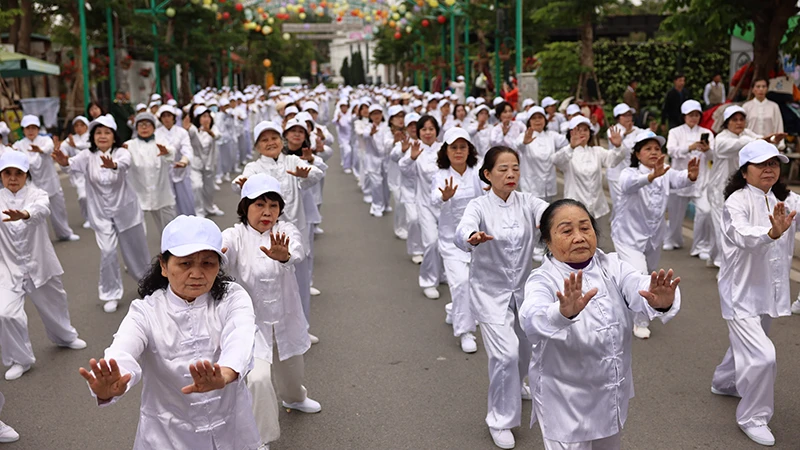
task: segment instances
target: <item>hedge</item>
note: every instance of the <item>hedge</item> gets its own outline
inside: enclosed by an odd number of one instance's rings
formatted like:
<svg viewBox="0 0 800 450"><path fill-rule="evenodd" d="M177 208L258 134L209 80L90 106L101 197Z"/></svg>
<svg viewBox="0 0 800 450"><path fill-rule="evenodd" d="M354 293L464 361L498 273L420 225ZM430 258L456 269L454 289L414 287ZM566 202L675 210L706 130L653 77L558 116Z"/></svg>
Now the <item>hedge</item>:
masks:
<svg viewBox="0 0 800 450"><path fill-rule="evenodd" d="M631 79L636 78L639 82L637 93L643 109L647 109L659 115L666 92L673 87L673 75L680 71L686 75L686 85L694 99L702 102L703 89L715 73L720 73L727 80L730 55L729 48L720 48L718 52L708 52L696 49L687 44L650 41L639 43L619 43L611 41L599 41L594 43L595 67L601 92L606 104L611 105L622 102L622 97ZM537 56L541 64L538 73L540 85L540 97L548 95L560 100L573 95L581 69L579 63L579 42L555 42L546 45Z"/></svg>

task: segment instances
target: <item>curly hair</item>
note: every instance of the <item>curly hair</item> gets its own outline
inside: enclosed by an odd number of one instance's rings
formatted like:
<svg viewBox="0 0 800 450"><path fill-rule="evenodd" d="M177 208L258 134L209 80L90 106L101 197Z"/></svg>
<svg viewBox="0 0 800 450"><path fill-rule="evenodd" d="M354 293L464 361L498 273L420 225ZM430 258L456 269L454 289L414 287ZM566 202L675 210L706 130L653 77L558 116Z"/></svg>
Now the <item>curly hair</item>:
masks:
<svg viewBox="0 0 800 450"><path fill-rule="evenodd" d="M97 125L91 129L89 139L89 143L90 145L89 150L93 153L97 152L98 150L94 139L96 130L99 128L106 128L112 131L114 137L113 142L111 148L111 154L124 143L120 138L116 130L102 125Z"/></svg>
<svg viewBox="0 0 800 450"><path fill-rule="evenodd" d="M447 154L448 147L449 147L447 143L443 143L437 153L437 166L441 169L446 169L451 167L450 159ZM473 167L477 164L478 160L478 153L476 148L471 142L467 141L468 145L468 154L466 163L468 167Z"/></svg>
<svg viewBox="0 0 800 450"><path fill-rule="evenodd" d="M166 289L169 285L169 280L162 274L161 263L165 264L172 256L168 251L160 254L155 258L147 272L144 276L138 283L138 292L141 298L151 295L157 291ZM220 301L226 295L228 288L228 283L236 280L229 276L220 268L220 269L209 292L212 298L216 301ZM223 259L220 256L220 265Z"/></svg>
<svg viewBox="0 0 800 450"><path fill-rule="evenodd" d="M639 167L640 161L637 155L642 149L646 143L653 139L646 139L635 144L631 153L631 161L630 166L635 168ZM665 149L661 148L663 154Z"/></svg>
<svg viewBox="0 0 800 450"><path fill-rule="evenodd" d="M746 187L748 184L744 177L748 167L751 163L747 162L740 169L730 176L724 190L724 199L726 200L735 192ZM772 186L772 191L778 200L783 201L788 197L790 191L787 185L783 181L779 180Z"/></svg>

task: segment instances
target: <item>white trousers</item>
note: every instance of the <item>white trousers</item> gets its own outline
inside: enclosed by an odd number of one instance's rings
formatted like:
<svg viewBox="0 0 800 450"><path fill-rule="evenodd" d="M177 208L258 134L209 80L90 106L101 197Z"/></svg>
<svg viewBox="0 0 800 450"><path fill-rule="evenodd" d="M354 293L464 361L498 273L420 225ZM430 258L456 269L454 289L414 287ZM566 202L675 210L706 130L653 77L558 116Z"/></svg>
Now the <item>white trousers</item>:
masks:
<svg viewBox="0 0 800 450"><path fill-rule="evenodd" d="M339 140L339 146L341 154L341 161L343 169L353 169L353 151L351 146L347 140Z"/></svg>
<svg viewBox="0 0 800 450"><path fill-rule="evenodd" d="M419 284L422 289L439 286L442 278L443 265L438 246L438 227L436 217L429 207L418 205L419 220L421 232L421 239L424 250L423 257L423 261L420 268Z"/></svg>
<svg viewBox="0 0 800 450"><path fill-rule="evenodd" d="M233 152L234 145L237 145L233 142L229 142L224 144L223 144L218 147L219 151L218 169L217 171L218 175L229 173L232 171L235 164L235 159Z"/></svg>
<svg viewBox="0 0 800 450"><path fill-rule="evenodd" d="M674 194L670 194L667 203L668 219L666 229L666 234L664 243L677 247L683 247L684 243L682 232L682 227L688 205L691 198Z"/></svg>
<svg viewBox="0 0 800 450"><path fill-rule="evenodd" d="M187 176L180 182L176 183L172 183L173 191L176 202L176 213L179 215L187 215L191 216L195 215L195 201L191 181L191 176Z"/></svg>
<svg viewBox="0 0 800 450"><path fill-rule="evenodd" d="M488 358L489 387L488 394L488 410L485 423L491 428L502 429L509 429L521 425L521 399L522 381L527 372L532 350L528 340L518 323L516 315L515 301L513 297L506 313L505 323L501 325L485 323L481 323L481 333Z"/></svg>
<svg viewBox="0 0 800 450"><path fill-rule="evenodd" d="M372 198L372 210L382 212L388 204L390 191L389 191L387 171L385 164L378 164L378 167L372 168L366 173L366 178L368 179L369 191L367 191ZM371 156L368 156L368 158L375 158Z"/></svg>
<svg viewBox="0 0 800 450"><path fill-rule="evenodd" d="M271 375L272 369L271 365L268 361L257 358L254 358L254 366L247 376L245 381L252 398L253 413L258 429L262 445L275 441L280 437L279 414L278 400L274 389Z"/></svg>
<svg viewBox="0 0 800 450"><path fill-rule="evenodd" d="M304 228L299 230L300 233L307 233L310 237L308 238L309 246L309 251L305 258L295 265L295 274L298 285L299 293L304 314L308 323L310 324L310 288L312 283L313 269L313 244L314 240L313 225L308 225Z"/></svg>
<svg viewBox="0 0 800 450"><path fill-rule="evenodd" d="M644 274L650 274L652 271L657 270L660 259L662 248L662 243L655 243L655 249L648 249L644 253L630 247L620 244L615 244L615 248L620 259L632 265L637 270ZM644 313L635 313L634 320L635 325L643 327L649 326L650 321L648 316Z"/></svg>
<svg viewBox="0 0 800 450"><path fill-rule="evenodd" d="M693 241L690 253L693 256L697 256L702 253L710 253L712 249L714 236L711 212L711 206L708 199L706 190L699 197L691 199L695 206L695 213L693 229Z"/></svg>
<svg viewBox="0 0 800 450"><path fill-rule="evenodd" d="M148 211L151 217L154 221L159 234L159 240L162 233L167 224L176 218L176 211L174 205L171 205L155 210Z"/></svg>
<svg viewBox="0 0 800 450"><path fill-rule="evenodd" d="M194 200L194 205L195 215L203 217L210 211L214 209L214 204L213 199L215 182L215 174L213 170L204 170L192 169L191 174L191 181Z"/></svg>
<svg viewBox="0 0 800 450"><path fill-rule="evenodd" d="M27 316L24 310L25 294L29 296L40 316L44 325L48 338L57 345L66 345L78 338L78 333L71 325L66 294L60 276L54 276L39 288L35 288L31 279L26 279L23 285L22 292L16 292L6 289L0 288L0 349L2 353L2 362L6 367L16 363L23 365L30 365L34 363L35 359L29 337L27 323Z"/></svg>
<svg viewBox="0 0 800 450"><path fill-rule="evenodd" d="M445 273L450 290L451 300L453 304L452 309L453 324L454 336L458 337L465 333L476 331L476 322L470 306L469 279L469 263L454 259L444 259L443 262Z"/></svg>
<svg viewBox="0 0 800 450"><path fill-rule="evenodd" d="M128 269L128 273L138 282L145 274L149 267L151 260L143 224L140 224L122 232L118 232L115 226L109 233L95 231L96 240L101 253L99 281L98 285L99 297L101 301L121 300L123 293L123 287L120 268L117 257L117 248L119 247L122 253L123 260Z"/></svg>
<svg viewBox="0 0 800 450"><path fill-rule="evenodd" d="M746 428L768 424L774 412L774 387L777 371L775 347L768 335L772 319L768 314L742 319L727 320L730 343L723 360L714 372L712 387L727 393L738 393L741 397L736 412L737 423L742 427Z"/></svg>
<svg viewBox="0 0 800 450"><path fill-rule="evenodd" d="M619 450L621 447L621 433L616 434L605 438L588 441L568 443L545 439L544 440L544 446L545 450Z"/></svg>
<svg viewBox="0 0 800 450"><path fill-rule="evenodd" d="M622 195L621 189L618 180L607 179L612 206L612 209L610 218L612 225L617 211L620 204L620 199Z"/></svg>
<svg viewBox="0 0 800 450"><path fill-rule="evenodd" d="M405 210L405 214L407 225L408 237L406 241L407 251L408 255L423 255L424 251L424 248L422 244L422 236L417 205L413 202L408 203L404 203L400 206Z"/></svg>
<svg viewBox="0 0 800 450"><path fill-rule="evenodd" d="M722 257L721 251L722 247L722 242L724 234L722 222L724 200L723 187L717 188L708 188L708 198L711 209L712 229L712 246L711 257L715 264L721 263Z"/></svg>
<svg viewBox="0 0 800 450"><path fill-rule="evenodd" d="M69 238L73 234L73 230L69 227L68 218L63 192L60 191L53 195L49 196L50 208L50 215L49 219L57 239L62 240Z"/></svg>
<svg viewBox="0 0 800 450"><path fill-rule="evenodd" d="M401 193L401 186L394 186L390 185L389 187L391 195L393 199L393 223L395 235L404 235L408 233L408 226L405 207L399 200Z"/></svg>

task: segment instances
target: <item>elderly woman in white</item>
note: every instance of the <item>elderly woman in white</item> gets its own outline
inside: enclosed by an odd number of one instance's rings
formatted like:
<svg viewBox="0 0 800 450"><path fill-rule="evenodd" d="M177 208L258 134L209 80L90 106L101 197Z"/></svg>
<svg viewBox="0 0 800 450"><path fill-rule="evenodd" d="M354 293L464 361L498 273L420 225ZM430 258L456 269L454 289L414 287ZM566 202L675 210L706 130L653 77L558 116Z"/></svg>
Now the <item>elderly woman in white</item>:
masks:
<svg viewBox="0 0 800 450"><path fill-rule="evenodd" d="M529 116L527 120L527 130L516 139L515 147L520 153L520 190L531 194L545 201L551 201L557 195L556 170L553 161L557 151L566 147L569 143L565 137L560 134L546 129L547 119L543 108L534 105L529 112Z"/></svg>
<svg viewBox="0 0 800 450"><path fill-rule="evenodd" d="M490 142L491 146L505 146L511 148L515 148L517 138L525 132L525 125L523 122L514 120L514 110L510 103L502 102L495 107L495 116L499 121L493 128L491 132Z"/></svg>
<svg viewBox="0 0 800 450"><path fill-rule="evenodd" d="M631 108L626 103L620 103L615 106L613 110L613 114L617 123L609 128L607 137L610 144L611 134L615 131L621 134L623 138L621 149L625 156L623 160L617 164L607 169L606 176L612 203L612 209L611 214L612 224L616 214L620 195L619 182L618 182L621 172L630 166L630 157L636 137L644 130L634 125L634 116L635 110Z"/></svg>
<svg viewBox="0 0 800 450"><path fill-rule="evenodd" d="M390 159L396 162L400 173L400 187L399 198L395 199L395 207L405 209L406 227L406 232L405 236L407 252L415 264L422 264L424 249L422 243L421 230L419 220L419 215L416 204L416 167L410 167L404 171L400 170L399 162L410 149L412 144L417 138L417 122L420 118L419 114L411 112L404 116L404 131L402 137L395 142L390 153Z"/></svg>
<svg viewBox="0 0 800 450"><path fill-rule="evenodd" d="M60 150L70 156L74 156L82 150L89 148L89 120L83 116L77 116L72 120L73 132L64 142L59 141L57 137L53 137L55 149ZM78 174L70 174L69 179L72 186L76 188L81 214L84 220L83 229L91 228L88 219L88 214L86 196L86 191L84 179Z"/></svg>
<svg viewBox="0 0 800 450"><path fill-rule="evenodd" d="M633 396L631 333L634 313L645 313L652 319L658 317L664 323L676 315L680 307L679 277L674 279L672 270L646 275L623 261L615 253L607 254L597 248L596 222L583 204L571 199L562 199L549 206L541 220L542 237L549 251L543 265L532 272L525 285L525 296L519 312L520 323L534 349L529 376L534 399L532 423L539 421L546 450L619 450L621 446L621 431L627 419L629 401Z"/></svg>
<svg viewBox="0 0 800 450"><path fill-rule="evenodd" d="M162 105L156 115L163 126L157 128L155 134L157 140L171 146L175 149L175 155L171 175L173 190L176 201L176 212L181 215L195 215L195 204L191 181L191 165L194 158L194 154L189 134L182 126L176 125L178 111L170 105Z"/></svg>
<svg viewBox="0 0 800 450"><path fill-rule="evenodd" d="M487 153L479 173L482 181L492 187L487 194L472 199L466 208L455 233L454 242L458 248L471 254L469 278L469 293L474 317L480 323L483 340L488 357L489 378L488 407L486 422L495 445L505 450L515 447L515 439L511 429L521 424L522 398L530 399L530 389L522 383L532 351L517 321L518 306L522 304L524 281L533 267L533 234L548 203L530 194L517 191L520 173L519 154L507 147L494 147Z"/></svg>
<svg viewBox="0 0 800 450"><path fill-rule="evenodd" d="M656 269L659 263L666 232L664 217L667 208L669 195L675 190L685 188L697 180L699 169L699 159L695 158L689 161L685 170L679 170L665 165L666 156L663 152L664 138L648 130L638 135L634 144L630 167L623 171L619 180L620 194L617 214L612 229L612 238L619 258L641 272L646 274ZM636 337L646 339L650 337L649 318L647 314L640 312L635 315L633 332Z"/></svg>
<svg viewBox="0 0 800 450"><path fill-rule="evenodd" d="M482 159L491 147L491 138L493 127L489 125L490 110L487 106L483 104L477 107L470 113L474 113L475 118L466 128L470 135L473 143Z"/></svg>
<svg viewBox="0 0 800 450"><path fill-rule="evenodd" d="M722 263L718 278L719 294L723 318L727 321L730 345L721 364L715 369L711 389L714 394L741 397L736 412L737 423L744 433L756 443L769 446L776 444L768 425L774 411L774 385L777 371L775 347L768 335L772 319L790 315L790 271L798 219L796 214L800 206L800 196L793 193L780 180L780 163L789 163L788 158L779 152L774 145L763 140L755 140L742 147L738 157L739 169L731 176L724 193L726 198L723 213Z"/></svg>
<svg viewBox="0 0 800 450"><path fill-rule="evenodd" d="M143 383L138 428L132 449L139 450L168 448L202 450L231 449L256 450L260 444L249 393L243 379L252 368L256 329L252 300L246 291L226 276L222 269L227 261L222 249L222 234L217 226L208 219L180 215L165 228L161 241L161 253L141 282L139 292L143 299L133 301L103 359L89 361L90 371L80 367L80 374L86 381L99 407L114 404L139 382Z"/></svg>
<svg viewBox="0 0 800 450"><path fill-rule="evenodd" d="M194 109L192 122L187 131L193 146L194 157L191 163L191 181L195 203L195 214L202 217L207 215L216 216L221 216L225 214L214 204L213 197L216 188L214 184L218 157L218 144L221 138L221 131L215 126L211 111L204 106L200 105Z"/></svg>
<svg viewBox="0 0 800 450"><path fill-rule="evenodd" d="M586 205L592 215L597 218L601 217L609 213L610 209L602 187L603 173L603 168L613 167L623 160L625 155L621 147L623 142L622 134L614 128L610 129L609 142L609 149L597 146L588 145L593 136L590 120L582 116L577 116L570 121L570 129L567 135L568 145L554 155L554 163L564 174L564 197L577 200Z"/></svg>

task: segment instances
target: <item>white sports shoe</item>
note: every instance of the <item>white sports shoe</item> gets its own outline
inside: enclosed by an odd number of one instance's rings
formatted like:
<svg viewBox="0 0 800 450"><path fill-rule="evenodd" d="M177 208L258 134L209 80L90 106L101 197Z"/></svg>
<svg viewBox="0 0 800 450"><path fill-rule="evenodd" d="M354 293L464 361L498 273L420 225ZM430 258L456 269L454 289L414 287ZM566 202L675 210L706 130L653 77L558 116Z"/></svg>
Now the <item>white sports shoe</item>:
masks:
<svg viewBox="0 0 800 450"><path fill-rule="evenodd" d="M213 204L211 209L207 211L207 215L214 216L224 216L225 213L215 205L214 206Z"/></svg>
<svg viewBox="0 0 800 450"><path fill-rule="evenodd" d="M320 227L317 225L316 227L315 225L314 234L316 235L320 235L324 234L324 230Z"/></svg>
<svg viewBox="0 0 800 450"><path fill-rule="evenodd" d="M65 242L71 242L78 241L81 239L79 235L75 234L71 234L70 236L63 238L59 239L60 241Z"/></svg>
<svg viewBox="0 0 800 450"><path fill-rule="evenodd" d="M10 426L0 421L0 443L9 443L18 441L20 437L18 433Z"/></svg>
<svg viewBox="0 0 800 450"><path fill-rule="evenodd" d="M77 350L83 349L87 347L87 343L83 340L79 338L76 338L76 339L69 343L65 345L61 346L62 347Z"/></svg>
<svg viewBox="0 0 800 450"><path fill-rule="evenodd" d="M465 333L460 336L460 343L462 351L466 353L475 353L477 350L476 337L471 333Z"/></svg>
<svg viewBox="0 0 800 450"><path fill-rule="evenodd" d="M30 369L31 365L23 365L15 363L5 372L5 379L9 381L18 379L26 372Z"/></svg>
<svg viewBox="0 0 800 450"><path fill-rule="evenodd" d="M731 392L727 391L725 391L715 388L712 384L711 389L712 394L723 396L730 396L740 398L742 397L735 390Z"/></svg>
<svg viewBox="0 0 800 450"><path fill-rule="evenodd" d="M364 203L371 204L372 202L372 197L369 195L365 195L363 198Z"/></svg>
<svg viewBox="0 0 800 450"><path fill-rule="evenodd" d="M290 403L282 402L282 405L286 408L299 411L310 414L317 413L321 411L321 405L317 402L307 397L303 402Z"/></svg>
<svg viewBox="0 0 800 450"><path fill-rule="evenodd" d="M311 288L310 286L310 295L313 296L317 296L321 295L321 291L320 291L316 288L312 286Z"/></svg>
<svg viewBox="0 0 800 450"><path fill-rule="evenodd" d="M103 308L106 313L112 313L116 311L118 307L118 301L116 300L110 300L112 301L107 301L103 303Z"/></svg>
<svg viewBox="0 0 800 450"><path fill-rule="evenodd" d="M705 252L701 252L698 256L701 261L708 261L710 257L709 253Z"/></svg>
<svg viewBox="0 0 800 450"><path fill-rule="evenodd" d="M433 287L428 287L430 288L425 288L423 291L424 295L429 299L434 300L439 298L440 296L439 292L438 292L437 288Z"/></svg>
<svg viewBox="0 0 800 450"><path fill-rule="evenodd" d="M759 426L745 428L740 426L740 429L746 434L748 438L757 443L764 446L775 446L775 439L768 426L763 425Z"/></svg>
<svg viewBox="0 0 800 450"><path fill-rule="evenodd" d="M799 315L800 315L800 299L799 299L794 302L793 302L791 306L791 310L792 314Z"/></svg>
<svg viewBox="0 0 800 450"><path fill-rule="evenodd" d="M513 449L515 446L515 440L513 435L510 429L501 429L489 428L491 436L496 446L502 449Z"/></svg>
<svg viewBox="0 0 800 450"><path fill-rule="evenodd" d="M83 229L90 229L91 227L91 225L89 221L85 221L82 226Z"/></svg>
<svg viewBox="0 0 800 450"><path fill-rule="evenodd" d="M446 324L451 325L453 324L452 309L453 304L450 302L445 305L446 316L445 321Z"/></svg>
<svg viewBox="0 0 800 450"><path fill-rule="evenodd" d="M314 335L310 333L309 332L309 337L312 345L315 344L320 343L319 338Z"/></svg>
<svg viewBox="0 0 800 450"><path fill-rule="evenodd" d="M423 255L413 255L411 259L411 260L413 263L418 265L422 263L424 258L423 259Z"/></svg>
<svg viewBox="0 0 800 450"><path fill-rule="evenodd" d="M640 339L647 339L649 338L651 333L648 327L644 327L636 325L634 325L633 331L633 335L636 337Z"/></svg>
<svg viewBox="0 0 800 450"><path fill-rule="evenodd" d="M664 245L663 243L662 250L665 251L671 251L676 249L677 248L675 245L666 243Z"/></svg>
<svg viewBox="0 0 800 450"><path fill-rule="evenodd" d="M529 385L523 384L521 390L521 396L522 400L532 400L532 395L531 390Z"/></svg>

